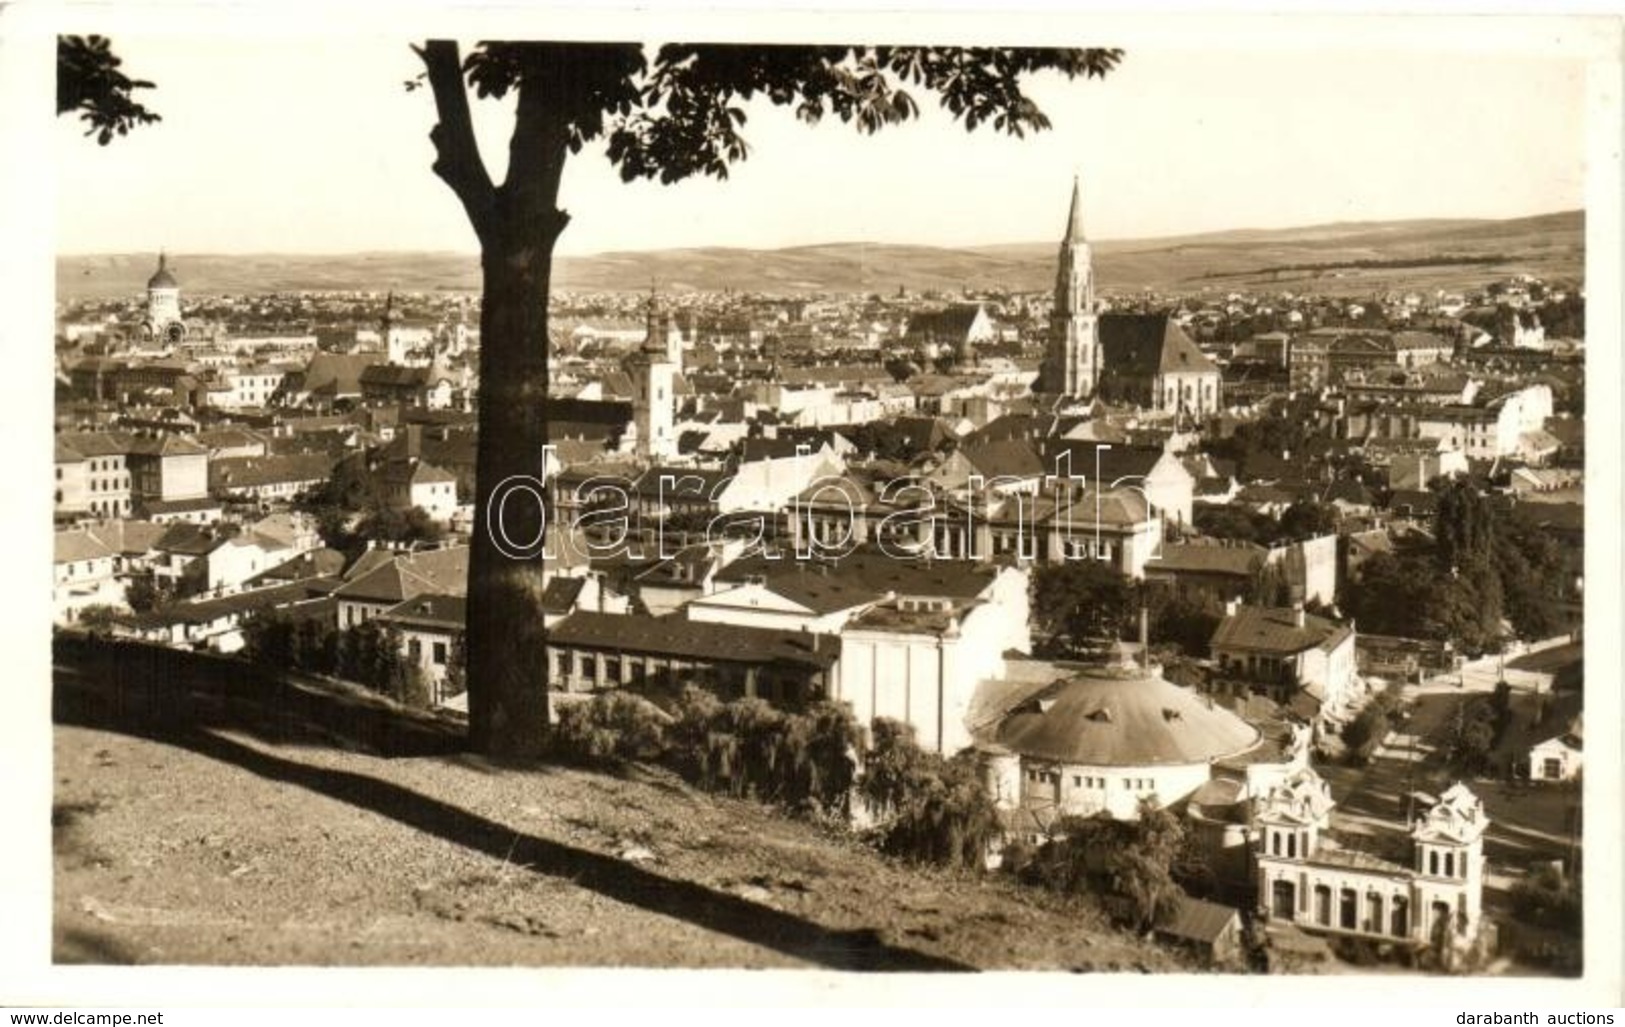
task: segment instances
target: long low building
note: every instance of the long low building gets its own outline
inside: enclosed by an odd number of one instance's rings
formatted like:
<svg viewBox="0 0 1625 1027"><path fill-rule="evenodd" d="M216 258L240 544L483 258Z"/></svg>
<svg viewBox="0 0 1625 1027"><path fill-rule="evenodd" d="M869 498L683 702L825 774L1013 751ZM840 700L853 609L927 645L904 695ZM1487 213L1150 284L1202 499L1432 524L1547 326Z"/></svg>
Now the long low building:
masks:
<svg viewBox="0 0 1625 1027"><path fill-rule="evenodd" d="M840 656L841 642L839 636L695 621L678 616L654 617L577 611L550 628L546 637L550 698L584 696L602 690L641 685L675 689L688 682L707 685L726 698L756 696L792 705L825 697Z"/></svg>

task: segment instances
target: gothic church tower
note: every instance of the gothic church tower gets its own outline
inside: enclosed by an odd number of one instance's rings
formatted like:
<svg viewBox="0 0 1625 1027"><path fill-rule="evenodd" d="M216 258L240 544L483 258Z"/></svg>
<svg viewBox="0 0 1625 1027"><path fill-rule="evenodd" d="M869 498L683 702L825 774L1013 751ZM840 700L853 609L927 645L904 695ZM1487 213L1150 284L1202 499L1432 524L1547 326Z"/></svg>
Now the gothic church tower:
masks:
<svg viewBox="0 0 1625 1027"><path fill-rule="evenodd" d="M1041 367L1035 391L1042 394L1087 399L1094 395L1099 379L1101 358L1095 298L1091 248L1085 237L1082 222L1080 185L1075 177L1066 231L1059 248L1055 295L1051 318L1049 348Z"/></svg>

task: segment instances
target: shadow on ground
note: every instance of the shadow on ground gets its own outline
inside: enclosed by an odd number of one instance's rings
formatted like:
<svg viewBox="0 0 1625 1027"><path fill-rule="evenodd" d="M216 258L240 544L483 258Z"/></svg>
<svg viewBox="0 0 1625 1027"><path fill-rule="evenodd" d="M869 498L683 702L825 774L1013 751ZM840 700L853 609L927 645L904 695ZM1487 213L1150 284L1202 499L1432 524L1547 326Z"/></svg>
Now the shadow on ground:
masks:
<svg viewBox="0 0 1625 1027"><path fill-rule="evenodd" d="M231 729L280 746L325 746L386 756L454 754L463 747L463 731L454 723L415 716L361 696L276 679L243 663L130 644L74 642L56 647L54 718L59 723L111 731L173 745L275 781L307 789L537 874L558 878L635 907L674 918L830 969L882 971L973 970L958 962L888 944L870 930L838 931L755 902L691 882L667 878L617 858L516 831L506 825L371 775L314 766L239 743L215 732ZM88 937L67 940L88 960L120 961L110 942Z"/></svg>

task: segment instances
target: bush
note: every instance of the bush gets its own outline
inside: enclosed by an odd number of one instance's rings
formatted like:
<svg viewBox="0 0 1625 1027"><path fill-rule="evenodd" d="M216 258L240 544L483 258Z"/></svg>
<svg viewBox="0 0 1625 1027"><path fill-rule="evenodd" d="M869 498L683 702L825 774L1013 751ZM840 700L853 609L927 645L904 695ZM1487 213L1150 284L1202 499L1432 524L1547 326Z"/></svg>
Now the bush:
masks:
<svg viewBox="0 0 1625 1027"><path fill-rule="evenodd" d="M669 735L668 762L677 772L705 788L776 803L795 810L845 812L855 777L855 753L860 741L860 731L845 705L825 702L813 703L803 712L782 711L755 697L725 703L702 689L688 687L679 695Z"/></svg>
<svg viewBox="0 0 1625 1027"><path fill-rule="evenodd" d="M948 760L919 749L911 726L880 717L874 724L874 748L868 753L860 789L876 814L888 818L880 830L879 844L885 851L911 860L984 870L987 854L1001 832L996 810L986 793L971 752Z"/></svg>
<svg viewBox="0 0 1625 1027"><path fill-rule="evenodd" d="M1354 719L1344 726L1342 740L1348 748L1347 758L1357 765L1367 763L1402 714L1402 702L1400 685L1391 684L1373 697Z"/></svg>
<svg viewBox="0 0 1625 1027"><path fill-rule="evenodd" d="M1120 820L1106 815L1063 818L1056 826L1056 839L1042 846L1027 870L1026 879L1055 891L1070 894L1092 892L1109 897L1121 917L1138 929L1147 929L1162 915L1172 912L1185 893L1175 878L1176 867L1189 856L1186 835L1180 819L1148 798L1140 801L1137 820Z"/></svg>
<svg viewBox="0 0 1625 1027"><path fill-rule="evenodd" d="M1583 917L1583 901L1579 876L1568 877L1555 867L1548 865L1529 877L1515 884L1511 891L1511 901L1514 910L1520 919L1568 931L1577 936L1581 933Z"/></svg>
<svg viewBox="0 0 1625 1027"><path fill-rule="evenodd" d="M587 764L660 759L666 752L666 716L649 702L631 693L611 692L584 702L573 703L562 707L550 740L557 754L565 759Z"/></svg>

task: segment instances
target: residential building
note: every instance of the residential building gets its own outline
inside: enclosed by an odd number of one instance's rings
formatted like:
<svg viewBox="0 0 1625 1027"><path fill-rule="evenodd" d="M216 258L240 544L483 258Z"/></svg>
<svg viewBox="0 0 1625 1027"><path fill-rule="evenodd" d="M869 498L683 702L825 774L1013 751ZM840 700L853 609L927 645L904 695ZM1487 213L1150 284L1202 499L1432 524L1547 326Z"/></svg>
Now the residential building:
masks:
<svg viewBox="0 0 1625 1027"><path fill-rule="evenodd" d="M376 547L364 552L344 574L342 582L331 593L337 604L337 626L350 629L387 612L404 601L424 594L467 595L468 551L467 546L447 546L437 549L403 552Z"/></svg>
<svg viewBox="0 0 1625 1027"><path fill-rule="evenodd" d="M115 577L116 553L89 531L80 529L56 532L54 542L52 608L54 621L59 624L74 624L86 608L94 606L122 607L124 603L124 586Z"/></svg>
<svg viewBox="0 0 1625 1027"><path fill-rule="evenodd" d="M1214 686L1229 691L1255 690L1288 707L1323 731L1339 726L1357 692L1354 629L1330 619L1305 612L1301 601L1288 608L1259 607L1231 601L1211 640L1210 649L1218 665Z"/></svg>
<svg viewBox="0 0 1625 1027"><path fill-rule="evenodd" d="M438 706L459 692L449 689L447 674L466 627L466 599L463 595L423 593L398 604L373 618L378 623L399 633L404 654L410 664L417 669L428 692L430 704Z"/></svg>
<svg viewBox="0 0 1625 1027"><path fill-rule="evenodd" d="M1543 739L1530 747L1528 755L1529 780L1540 782L1565 782L1579 780L1583 767L1583 723L1581 715L1577 714L1565 724L1561 731Z"/></svg>

